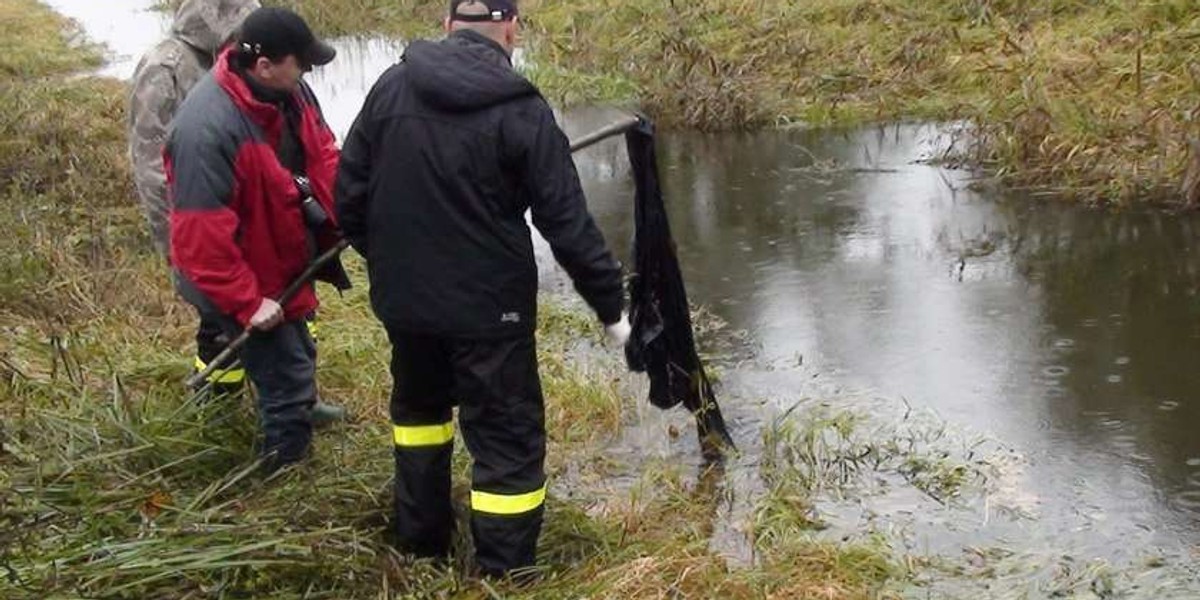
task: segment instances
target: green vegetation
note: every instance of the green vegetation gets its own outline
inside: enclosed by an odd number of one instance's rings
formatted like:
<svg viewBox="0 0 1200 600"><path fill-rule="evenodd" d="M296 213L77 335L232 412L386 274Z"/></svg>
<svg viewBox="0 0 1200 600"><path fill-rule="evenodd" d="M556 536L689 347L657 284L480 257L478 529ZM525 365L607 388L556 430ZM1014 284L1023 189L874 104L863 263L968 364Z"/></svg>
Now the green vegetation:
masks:
<svg viewBox="0 0 1200 600"><path fill-rule="evenodd" d="M814 2L700 0L688 3L599 0L575 3L542 3L532 14L540 59L590 72L622 73L634 80L650 113L691 126L713 128L799 123L822 125L911 118L970 121L979 131L966 157L1015 185L1039 187L1089 200L1128 201L1137 198L1166 199L1176 194L1185 167L1187 139L1197 134L1192 115L1200 105L1195 58L1200 47L1200 16L1188 0L1134 2L1063 0L1049 2L962 0L823 0Z"/></svg>
<svg viewBox="0 0 1200 600"><path fill-rule="evenodd" d="M326 35L357 35L367 33L380 33L407 38L417 36L433 36L439 31L449 2L421 0L325 0L314 2L307 0L271 0L263 4L287 7L297 11Z"/></svg>
<svg viewBox="0 0 1200 600"><path fill-rule="evenodd" d="M83 66L99 66L101 57L90 48L57 43L48 48L43 43L47 34L63 27L60 19L53 12L42 10L32 11L28 2L6 2L0 5L0 21L5 27L6 35L0 41L0 74L5 78L5 84L10 84L13 78L27 78L67 73Z"/></svg>

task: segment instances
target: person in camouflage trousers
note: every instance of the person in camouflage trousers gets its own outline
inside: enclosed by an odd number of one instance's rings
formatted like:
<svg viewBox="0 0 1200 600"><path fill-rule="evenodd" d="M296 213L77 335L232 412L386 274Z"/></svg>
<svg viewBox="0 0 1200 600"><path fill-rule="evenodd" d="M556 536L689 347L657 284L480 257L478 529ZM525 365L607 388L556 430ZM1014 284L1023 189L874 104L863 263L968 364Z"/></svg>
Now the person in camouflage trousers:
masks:
<svg viewBox="0 0 1200 600"><path fill-rule="evenodd" d="M162 257L169 260L169 209L163 151L169 126L177 110L191 90L211 68L223 48L233 41L246 17L261 6L259 0L182 0L176 11L170 35L142 56L133 76L129 100L128 123L129 154L133 170L135 188L156 249ZM201 371L231 341L214 316L201 313L196 337L197 349L193 367ZM240 393L245 388L246 374L244 368L237 367L215 373L209 380L214 396ZM340 407L319 401L310 414L315 425L345 418L345 411ZM315 335L314 324L310 321L310 331Z"/></svg>

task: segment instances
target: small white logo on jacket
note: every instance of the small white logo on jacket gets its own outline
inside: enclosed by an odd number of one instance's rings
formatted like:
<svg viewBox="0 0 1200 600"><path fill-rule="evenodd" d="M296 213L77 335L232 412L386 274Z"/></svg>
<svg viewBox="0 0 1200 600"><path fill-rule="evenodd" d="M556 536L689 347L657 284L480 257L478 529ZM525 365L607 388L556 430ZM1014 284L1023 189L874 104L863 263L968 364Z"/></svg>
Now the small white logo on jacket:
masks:
<svg viewBox="0 0 1200 600"><path fill-rule="evenodd" d="M515 312L502 313L500 321L503 323L518 323L522 320L519 312Z"/></svg>

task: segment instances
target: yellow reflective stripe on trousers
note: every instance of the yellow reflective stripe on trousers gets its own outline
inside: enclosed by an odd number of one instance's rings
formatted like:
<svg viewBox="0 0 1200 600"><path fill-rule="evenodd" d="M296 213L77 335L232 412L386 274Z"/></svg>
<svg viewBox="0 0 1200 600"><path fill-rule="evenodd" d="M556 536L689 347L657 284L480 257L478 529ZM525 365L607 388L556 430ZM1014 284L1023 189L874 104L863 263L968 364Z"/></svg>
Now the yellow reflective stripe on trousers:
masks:
<svg viewBox="0 0 1200 600"><path fill-rule="evenodd" d="M452 442L454 435L453 421L438 425L420 426L406 426L394 425L394 444L399 447L422 447L443 445Z"/></svg>
<svg viewBox="0 0 1200 600"><path fill-rule="evenodd" d="M237 369L215 370L206 380L211 383L228 384L236 384L244 382L246 374L244 368L235 368ZM200 358L196 356L194 364L195 371L200 372L207 368L207 364Z"/></svg>
<svg viewBox="0 0 1200 600"><path fill-rule="evenodd" d="M544 503L546 495L546 486L544 485L536 491L522 494L510 495L496 494L472 490L471 495L471 507L473 511L499 515L518 515L535 510Z"/></svg>

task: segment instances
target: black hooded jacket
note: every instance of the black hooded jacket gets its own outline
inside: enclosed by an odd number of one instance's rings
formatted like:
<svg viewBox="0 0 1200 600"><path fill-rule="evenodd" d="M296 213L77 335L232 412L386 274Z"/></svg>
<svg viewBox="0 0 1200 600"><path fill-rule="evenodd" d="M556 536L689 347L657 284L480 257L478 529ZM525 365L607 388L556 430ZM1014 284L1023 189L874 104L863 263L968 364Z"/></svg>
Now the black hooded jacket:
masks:
<svg viewBox="0 0 1200 600"><path fill-rule="evenodd" d="M456 337L491 338L529 334L535 327L537 275L526 210L581 294L605 324L618 321L623 307L621 271L588 211L566 138L555 122L552 111L536 88L513 70L503 47L476 32L461 30L439 42L413 41L399 63L386 71L372 89L344 144L336 189L337 218L347 238L367 260L372 307L389 330Z"/></svg>

